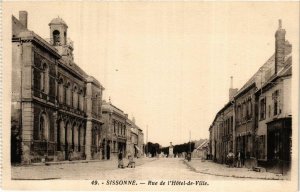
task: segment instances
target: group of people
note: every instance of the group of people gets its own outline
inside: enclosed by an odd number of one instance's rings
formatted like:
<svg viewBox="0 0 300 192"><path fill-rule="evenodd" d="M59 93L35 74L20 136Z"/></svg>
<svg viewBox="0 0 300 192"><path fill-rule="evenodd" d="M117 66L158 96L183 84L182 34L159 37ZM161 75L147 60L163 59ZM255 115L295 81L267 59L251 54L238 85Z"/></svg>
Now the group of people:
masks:
<svg viewBox="0 0 300 192"><path fill-rule="evenodd" d="M234 166L239 168L244 166L244 156L243 152L239 150L236 155L235 157L234 153L230 150L227 156L227 162L229 166L230 167L234 167Z"/></svg>
<svg viewBox="0 0 300 192"><path fill-rule="evenodd" d="M119 152L118 157L118 168L125 168L123 158L123 153L121 152ZM135 162L132 155L129 154L128 157L129 161L126 167L129 167L134 168L135 166Z"/></svg>

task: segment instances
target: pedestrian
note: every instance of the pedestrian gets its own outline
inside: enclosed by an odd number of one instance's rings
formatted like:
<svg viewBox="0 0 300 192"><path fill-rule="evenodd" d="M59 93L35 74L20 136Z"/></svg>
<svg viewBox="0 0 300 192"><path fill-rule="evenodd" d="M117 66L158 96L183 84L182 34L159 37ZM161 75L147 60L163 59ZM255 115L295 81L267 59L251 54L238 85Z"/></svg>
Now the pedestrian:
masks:
<svg viewBox="0 0 300 192"><path fill-rule="evenodd" d="M234 155L232 151L230 150L227 156L228 163L229 167L233 167L233 165Z"/></svg>
<svg viewBox="0 0 300 192"><path fill-rule="evenodd" d="M118 168L124 168L123 157L123 155L121 151L120 152L118 156Z"/></svg>
<svg viewBox="0 0 300 192"><path fill-rule="evenodd" d="M133 167L135 167L135 163L132 155L128 155L129 162L128 163L127 167L135 168Z"/></svg>
<svg viewBox="0 0 300 192"><path fill-rule="evenodd" d="M187 156L187 160L190 161L191 161L191 153L188 153Z"/></svg>
<svg viewBox="0 0 300 192"><path fill-rule="evenodd" d="M71 149L69 152L68 156L68 160L71 161L72 161L73 150Z"/></svg>
<svg viewBox="0 0 300 192"><path fill-rule="evenodd" d="M240 150L238 150L237 157L237 167L240 168L241 166L241 154Z"/></svg>
<svg viewBox="0 0 300 192"><path fill-rule="evenodd" d="M245 166L244 165L245 157L243 151L241 149L240 155L241 163L241 167Z"/></svg>

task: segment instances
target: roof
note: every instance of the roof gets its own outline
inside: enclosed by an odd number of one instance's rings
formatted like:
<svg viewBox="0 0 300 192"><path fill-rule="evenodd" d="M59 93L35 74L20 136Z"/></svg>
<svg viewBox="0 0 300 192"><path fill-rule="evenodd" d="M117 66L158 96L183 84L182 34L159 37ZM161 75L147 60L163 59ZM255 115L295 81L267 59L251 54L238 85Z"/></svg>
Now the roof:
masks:
<svg viewBox="0 0 300 192"><path fill-rule="evenodd" d="M236 97L238 96L247 89L247 88L255 83L257 85L255 86L260 86L260 82L262 81L262 73L270 69L271 70L273 70L272 67L274 68L275 62L275 54L273 54L256 72L251 77L243 86L236 94L234 97Z"/></svg>
<svg viewBox="0 0 300 192"><path fill-rule="evenodd" d="M61 64L71 72L76 75L78 75L85 79L87 81L89 81L93 83L102 89L104 89L104 88L100 82L95 78L86 74L86 72L79 67L73 60L71 65L66 64L69 63L61 56L56 48L50 43L50 39L44 39L34 32L29 30L23 26L17 18L12 15L13 29L13 38L14 38L19 41L20 40L33 40L41 46L46 49L58 58L59 58ZM51 20L49 24L62 24L66 26L67 26L64 20L58 17Z"/></svg>
<svg viewBox="0 0 300 192"><path fill-rule="evenodd" d="M58 25L62 24L68 27L66 23L62 18L58 17L53 19L52 19L50 23L48 24L51 25Z"/></svg>
<svg viewBox="0 0 300 192"><path fill-rule="evenodd" d="M102 110L104 111L115 112L115 113L125 117L125 113L120 109L115 106L109 102L107 102L104 100L103 99Z"/></svg>
<svg viewBox="0 0 300 192"><path fill-rule="evenodd" d="M196 150L200 150L201 148L206 147L204 146L208 144L208 140L207 139L203 141L202 144L197 147Z"/></svg>
<svg viewBox="0 0 300 192"><path fill-rule="evenodd" d="M99 87L99 88L104 89L104 88L101 84L95 77L91 76L87 76L86 78L87 82L90 82L94 84ZM75 65L77 70L81 69L80 68L79 66Z"/></svg>
<svg viewBox="0 0 300 192"><path fill-rule="evenodd" d="M286 51L285 53L284 64L283 68L279 69L278 70L277 74L275 74L275 53L257 70L254 74L243 86L236 94L234 97L236 97L238 96L249 87L253 84L255 83L256 87L259 89L267 82L275 76L280 74L280 71L289 63L291 63L292 56L291 51L291 44L287 41L285 41L285 47Z"/></svg>

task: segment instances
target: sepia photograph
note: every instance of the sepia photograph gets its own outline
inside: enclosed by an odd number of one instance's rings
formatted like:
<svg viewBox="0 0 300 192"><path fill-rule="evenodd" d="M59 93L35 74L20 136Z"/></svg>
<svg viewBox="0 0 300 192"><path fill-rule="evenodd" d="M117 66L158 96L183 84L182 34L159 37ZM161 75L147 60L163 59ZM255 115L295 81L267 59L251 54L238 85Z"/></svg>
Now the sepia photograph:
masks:
<svg viewBox="0 0 300 192"><path fill-rule="evenodd" d="M3 98L2 121L2 188L9 190L48 190L151 191L298 191L298 184L299 52L299 2L200 1L39 1L4 1L2 5L2 38L3 42L2 79Z"/></svg>

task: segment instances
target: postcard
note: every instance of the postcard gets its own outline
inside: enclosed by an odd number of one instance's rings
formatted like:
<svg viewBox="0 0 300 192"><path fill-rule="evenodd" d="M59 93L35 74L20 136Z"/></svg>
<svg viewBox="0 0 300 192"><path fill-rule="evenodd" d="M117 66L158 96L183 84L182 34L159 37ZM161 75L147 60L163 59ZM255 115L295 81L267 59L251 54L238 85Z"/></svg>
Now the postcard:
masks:
<svg viewBox="0 0 300 192"><path fill-rule="evenodd" d="M36 190L163 191L297 191L298 169L299 43L299 2L196 1L24 1L4 1L2 5L2 41L2 88L3 105L1 113L3 117L2 135L3 163L2 182L4 190Z"/></svg>

